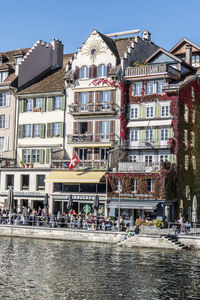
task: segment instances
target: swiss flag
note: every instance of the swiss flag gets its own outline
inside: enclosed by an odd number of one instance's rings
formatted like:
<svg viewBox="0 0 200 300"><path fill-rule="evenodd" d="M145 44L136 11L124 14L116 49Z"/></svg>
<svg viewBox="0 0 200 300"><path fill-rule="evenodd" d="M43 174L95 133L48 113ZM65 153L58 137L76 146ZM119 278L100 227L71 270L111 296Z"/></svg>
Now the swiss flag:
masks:
<svg viewBox="0 0 200 300"><path fill-rule="evenodd" d="M76 153L72 158L67 164L67 166L69 169L70 170L71 170L77 166L80 162L80 161Z"/></svg>

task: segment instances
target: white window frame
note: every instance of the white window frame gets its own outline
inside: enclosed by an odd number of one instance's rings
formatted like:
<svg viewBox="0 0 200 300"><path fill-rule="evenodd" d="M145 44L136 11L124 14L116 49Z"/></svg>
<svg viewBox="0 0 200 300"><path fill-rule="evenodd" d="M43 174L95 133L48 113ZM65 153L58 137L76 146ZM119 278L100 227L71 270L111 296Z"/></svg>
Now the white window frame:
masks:
<svg viewBox="0 0 200 300"><path fill-rule="evenodd" d="M86 148L79 148L78 151L78 156L81 161L87 160L87 153L88 149Z"/></svg>
<svg viewBox="0 0 200 300"><path fill-rule="evenodd" d="M154 133L153 129L146 129L145 132L145 141L147 141L152 142L154 139Z"/></svg>
<svg viewBox="0 0 200 300"><path fill-rule="evenodd" d="M88 67L85 65L84 64L81 68L81 73L80 71L81 77L81 79L88 79L89 77Z"/></svg>
<svg viewBox="0 0 200 300"><path fill-rule="evenodd" d="M108 121L102 121L101 124L101 140L104 141L109 141L110 126L110 122Z"/></svg>
<svg viewBox="0 0 200 300"><path fill-rule="evenodd" d="M62 106L62 97L60 96L56 96L58 97L54 97L54 110L61 110Z"/></svg>
<svg viewBox="0 0 200 300"><path fill-rule="evenodd" d="M110 108L111 96L111 92L109 91L102 91L101 94L101 100L102 110L109 110Z"/></svg>
<svg viewBox="0 0 200 300"><path fill-rule="evenodd" d="M131 131L130 129L130 141L133 142L138 142L139 140L139 130L136 130L132 129Z"/></svg>
<svg viewBox="0 0 200 300"><path fill-rule="evenodd" d="M163 162L168 161L169 155L167 154L161 154L160 157L160 162Z"/></svg>
<svg viewBox="0 0 200 300"><path fill-rule="evenodd" d="M133 89L134 87L133 94L135 96L141 96L142 94L142 89L143 83L142 82L138 82L134 84Z"/></svg>
<svg viewBox="0 0 200 300"><path fill-rule="evenodd" d="M27 99L25 100L24 111L27 112L32 112L33 110L33 99Z"/></svg>
<svg viewBox="0 0 200 300"><path fill-rule="evenodd" d="M32 125L30 124L24 124L23 129L24 133L23 131L24 138L31 138L32 136Z"/></svg>
<svg viewBox="0 0 200 300"><path fill-rule="evenodd" d="M159 80L157 81L156 82L156 93L158 94L162 94L163 92L161 87L160 89L160 85L162 88L164 85L164 81L163 80Z"/></svg>
<svg viewBox="0 0 200 300"><path fill-rule="evenodd" d="M4 82L8 76L9 73L4 71L5 72L0 72L0 83Z"/></svg>
<svg viewBox="0 0 200 300"><path fill-rule="evenodd" d="M130 110L130 119L138 119L139 107L131 107Z"/></svg>
<svg viewBox="0 0 200 300"><path fill-rule="evenodd" d="M33 124L33 138L37 138L40 137L41 133L41 124Z"/></svg>
<svg viewBox="0 0 200 300"><path fill-rule="evenodd" d="M146 90L145 88L146 92L146 95L149 95L154 94L154 82L152 81L150 81L146 83Z"/></svg>
<svg viewBox="0 0 200 300"><path fill-rule="evenodd" d="M106 77L106 65L104 64L100 64L98 67L98 76L99 78L104 77Z"/></svg>
<svg viewBox="0 0 200 300"><path fill-rule="evenodd" d="M26 163L30 163L31 161L31 149L23 149L22 152L23 162Z"/></svg>
<svg viewBox="0 0 200 300"><path fill-rule="evenodd" d="M169 117L169 105L161 105L160 109L160 113L161 117Z"/></svg>
<svg viewBox="0 0 200 300"><path fill-rule="evenodd" d="M79 102L80 106L80 111L88 111L89 97L89 93L87 92L81 92L80 94L80 98Z"/></svg>
<svg viewBox="0 0 200 300"><path fill-rule="evenodd" d="M154 106L146 106L146 118L153 118L154 116Z"/></svg>
<svg viewBox="0 0 200 300"><path fill-rule="evenodd" d="M53 123L53 136L61 136L61 123Z"/></svg>
<svg viewBox="0 0 200 300"><path fill-rule="evenodd" d="M0 115L0 129L5 129L6 127L6 115Z"/></svg>
<svg viewBox="0 0 200 300"><path fill-rule="evenodd" d="M31 157L33 162L35 163L39 163L40 161L40 149L32 149Z"/></svg>
<svg viewBox="0 0 200 300"><path fill-rule="evenodd" d="M145 167L152 167L153 165L153 155L145 155Z"/></svg>
<svg viewBox="0 0 200 300"><path fill-rule="evenodd" d="M169 138L169 128L162 128L161 131L161 141L167 141Z"/></svg>

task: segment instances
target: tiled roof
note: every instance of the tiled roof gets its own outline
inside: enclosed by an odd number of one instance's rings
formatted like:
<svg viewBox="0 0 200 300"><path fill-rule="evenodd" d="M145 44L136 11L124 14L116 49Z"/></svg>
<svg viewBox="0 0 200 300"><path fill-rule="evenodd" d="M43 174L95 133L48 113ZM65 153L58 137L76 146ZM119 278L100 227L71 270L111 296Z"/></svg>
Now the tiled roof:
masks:
<svg viewBox="0 0 200 300"><path fill-rule="evenodd" d="M52 71L45 75L37 81L26 88L17 93L18 95L27 94L32 94L46 92L46 93L50 92L63 91L63 90L65 86L64 78L65 74L65 67L67 62L69 61L73 54L65 54L63 57L63 67L59 69L55 70Z"/></svg>
<svg viewBox="0 0 200 300"><path fill-rule="evenodd" d="M129 46L130 48L131 44L134 40L134 38L130 39L123 39L119 40L121 39L115 41L119 55L120 57L124 57L124 53L127 52Z"/></svg>
<svg viewBox="0 0 200 300"><path fill-rule="evenodd" d="M10 64L14 64L15 60L15 57L13 56L21 54L25 54L31 49L29 48L23 48L25 49L20 49L4 52L0 52L0 56L6 57L7 59L6 63L9 62Z"/></svg>
<svg viewBox="0 0 200 300"><path fill-rule="evenodd" d="M113 53L116 57L119 63L119 55L117 47L115 41L111 38L105 35L98 31L97 31L101 37L107 45L109 48Z"/></svg>

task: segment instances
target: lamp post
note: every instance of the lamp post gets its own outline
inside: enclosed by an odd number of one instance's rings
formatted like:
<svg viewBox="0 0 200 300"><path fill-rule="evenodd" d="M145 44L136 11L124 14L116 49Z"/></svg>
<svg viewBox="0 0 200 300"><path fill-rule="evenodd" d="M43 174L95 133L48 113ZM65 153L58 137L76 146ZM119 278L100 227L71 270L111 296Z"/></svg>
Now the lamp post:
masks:
<svg viewBox="0 0 200 300"><path fill-rule="evenodd" d="M120 198L121 194L120 196L121 190L121 183L119 179L118 184L118 191L119 199L118 214L118 233L120 230L120 210L121 200Z"/></svg>

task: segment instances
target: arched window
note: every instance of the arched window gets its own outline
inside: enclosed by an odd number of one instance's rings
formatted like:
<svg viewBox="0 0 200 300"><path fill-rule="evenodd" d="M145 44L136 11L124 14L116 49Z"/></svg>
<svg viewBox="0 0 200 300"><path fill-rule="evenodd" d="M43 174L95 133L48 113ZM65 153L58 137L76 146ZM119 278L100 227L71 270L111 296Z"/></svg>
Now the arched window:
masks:
<svg viewBox="0 0 200 300"><path fill-rule="evenodd" d="M84 78L88 78L88 67L86 66L82 66L81 69L81 78L83 79Z"/></svg>
<svg viewBox="0 0 200 300"><path fill-rule="evenodd" d="M98 77L106 77L106 66L103 64L102 64L98 66Z"/></svg>

